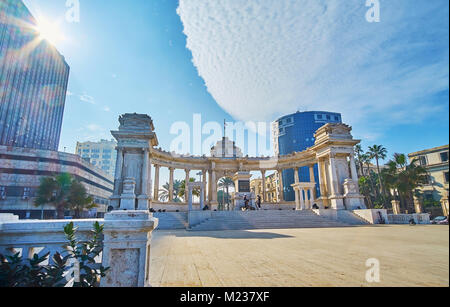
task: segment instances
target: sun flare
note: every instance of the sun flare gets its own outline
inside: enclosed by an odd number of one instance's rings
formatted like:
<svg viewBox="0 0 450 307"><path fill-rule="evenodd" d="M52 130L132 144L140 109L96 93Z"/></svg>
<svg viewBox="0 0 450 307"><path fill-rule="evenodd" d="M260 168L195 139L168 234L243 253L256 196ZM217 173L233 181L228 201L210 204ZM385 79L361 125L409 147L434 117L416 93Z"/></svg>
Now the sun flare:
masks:
<svg viewBox="0 0 450 307"><path fill-rule="evenodd" d="M45 18L41 16L41 17L37 18L37 24L36 29L39 33L41 39L44 39L48 41L54 45L59 43L65 40L66 39L64 35L61 30L60 26L58 22L52 22Z"/></svg>

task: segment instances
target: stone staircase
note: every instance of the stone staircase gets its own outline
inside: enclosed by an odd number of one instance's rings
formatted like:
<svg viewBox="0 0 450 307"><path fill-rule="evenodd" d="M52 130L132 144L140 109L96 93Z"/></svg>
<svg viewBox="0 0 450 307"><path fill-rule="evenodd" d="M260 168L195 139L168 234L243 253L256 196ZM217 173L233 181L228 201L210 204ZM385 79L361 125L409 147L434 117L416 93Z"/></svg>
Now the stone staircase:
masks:
<svg viewBox="0 0 450 307"><path fill-rule="evenodd" d="M154 217L159 219L159 221L158 226L156 230L167 230L182 229L186 229L188 225L187 219L188 221L187 213L185 212L168 212L166 213L153 213Z"/></svg>
<svg viewBox="0 0 450 307"><path fill-rule="evenodd" d="M211 218L197 225L192 226L189 230L194 231L209 231L232 230L270 229L306 228L319 228L348 227L358 223L345 223L331 220L320 216L309 210L303 211L283 210L285 211L274 210L274 211L222 212L215 212Z"/></svg>

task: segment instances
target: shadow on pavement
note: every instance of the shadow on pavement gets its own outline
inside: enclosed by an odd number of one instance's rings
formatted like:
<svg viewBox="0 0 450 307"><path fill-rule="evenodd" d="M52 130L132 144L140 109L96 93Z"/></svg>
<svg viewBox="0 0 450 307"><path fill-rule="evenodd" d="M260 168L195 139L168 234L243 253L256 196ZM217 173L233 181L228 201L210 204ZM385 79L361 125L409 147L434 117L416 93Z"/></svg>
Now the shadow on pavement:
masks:
<svg viewBox="0 0 450 307"><path fill-rule="evenodd" d="M154 231L153 234L157 236L165 236L188 237L207 237L223 239L270 239L289 238L293 238L293 236L276 233L264 232L259 232L240 230L214 231L194 232L182 230L161 230L159 231Z"/></svg>

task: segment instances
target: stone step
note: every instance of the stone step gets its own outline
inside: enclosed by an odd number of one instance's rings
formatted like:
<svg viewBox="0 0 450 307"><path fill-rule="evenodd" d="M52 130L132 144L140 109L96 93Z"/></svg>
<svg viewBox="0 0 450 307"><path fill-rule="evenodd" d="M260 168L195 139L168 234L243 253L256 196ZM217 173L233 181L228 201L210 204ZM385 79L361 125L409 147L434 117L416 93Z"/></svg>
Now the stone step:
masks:
<svg viewBox="0 0 450 307"><path fill-rule="evenodd" d="M316 228L339 227L346 227L350 226L349 224L331 220L318 216L312 211L260 211L219 213L212 218L192 227L190 230L194 231L235 230L268 229L299 228Z"/></svg>

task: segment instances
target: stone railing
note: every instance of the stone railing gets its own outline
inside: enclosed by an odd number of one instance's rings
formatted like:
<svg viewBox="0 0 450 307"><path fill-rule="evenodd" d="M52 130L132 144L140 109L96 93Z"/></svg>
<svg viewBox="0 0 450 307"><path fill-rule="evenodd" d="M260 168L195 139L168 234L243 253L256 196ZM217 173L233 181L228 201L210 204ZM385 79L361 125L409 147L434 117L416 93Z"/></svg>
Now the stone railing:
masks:
<svg viewBox="0 0 450 307"><path fill-rule="evenodd" d="M68 243L63 230L64 226L73 221L78 230L76 236L79 241L85 241L89 239L93 226L96 221L104 225L103 252L97 261L95 268L102 266L110 267L105 278L101 281L101 287L140 287L149 286L149 264L151 233L157 226L158 220L153 218L147 211L115 211L106 215L104 219L77 220L27 221L19 221L16 216L0 214L0 253L4 255L10 255L18 253L25 259L30 259L34 254L43 255L50 252L49 262L56 252L63 253ZM71 271L67 271L65 276L70 286Z"/></svg>
<svg viewBox="0 0 450 307"><path fill-rule="evenodd" d="M430 215L428 214L389 214L388 216L390 225L391 224L409 224L411 220L414 220L416 224L421 224L425 225L430 224Z"/></svg>
<svg viewBox="0 0 450 307"><path fill-rule="evenodd" d="M18 216L8 215L0 215L0 254L7 256L11 256L19 253L23 260L31 259L35 254L41 257L49 252L48 260L42 264L53 264L53 256L57 253L64 254L68 243L63 230L66 225L72 221L67 220L43 221L33 220L19 221ZM96 220L91 219L83 220L73 221L77 230L76 236L79 241L84 242L88 240L92 229L95 222L103 223L103 220ZM72 269L64 273L67 281L67 286L71 285L73 281L71 277ZM101 256L96 260L96 264L91 267L94 269L99 269L102 261ZM72 268L73 261L67 266Z"/></svg>

